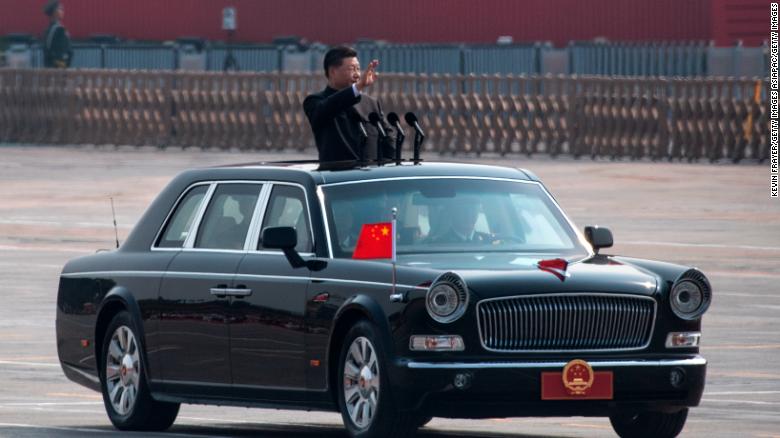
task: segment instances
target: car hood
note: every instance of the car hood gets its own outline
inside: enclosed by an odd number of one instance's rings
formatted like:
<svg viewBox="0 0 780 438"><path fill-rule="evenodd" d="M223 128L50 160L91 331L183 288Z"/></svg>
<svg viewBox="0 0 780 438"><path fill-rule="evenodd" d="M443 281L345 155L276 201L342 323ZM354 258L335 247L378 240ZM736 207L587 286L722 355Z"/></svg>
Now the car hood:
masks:
<svg viewBox="0 0 780 438"><path fill-rule="evenodd" d="M399 257L399 264L415 267L432 269L440 272L449 271L458 273L466 282L469 288L482 299L503 296L558 292L595 292L636 294L650 296L657 290L658 277L652 273L639 267L615 260L607 256L598 256L570 261L564 275L560 276L548 271L541 270L536 264L541 260L556 258L553 254L488 253L482 254L471 253L467 254L440 254L408 255Z"/></svg>

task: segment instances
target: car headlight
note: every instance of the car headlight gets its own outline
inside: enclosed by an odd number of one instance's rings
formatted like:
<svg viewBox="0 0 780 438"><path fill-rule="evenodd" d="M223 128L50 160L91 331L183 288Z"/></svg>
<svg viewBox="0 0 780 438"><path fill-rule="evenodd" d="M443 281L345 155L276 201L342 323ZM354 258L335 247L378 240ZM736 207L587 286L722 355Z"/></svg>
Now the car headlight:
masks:
<svg viewBox="0 0 780 438"><path fill-rule="evenodd" d="M461 317L465 312L469 299L467 288L465 282L456 274L448 272L438 277L432 284L427 293L426 298L426 308L430 316L436 321L442 323L450 323Z"/></svg>
<svg viewBox="0 0 780 438"><path fill-rule="evenodd" d="M672 289L669 298L672 311L680 318L686 320L692 320L701 316L709 307L711 300L711 288L708 280L700 271L691 269L679 277Z"/></svg>

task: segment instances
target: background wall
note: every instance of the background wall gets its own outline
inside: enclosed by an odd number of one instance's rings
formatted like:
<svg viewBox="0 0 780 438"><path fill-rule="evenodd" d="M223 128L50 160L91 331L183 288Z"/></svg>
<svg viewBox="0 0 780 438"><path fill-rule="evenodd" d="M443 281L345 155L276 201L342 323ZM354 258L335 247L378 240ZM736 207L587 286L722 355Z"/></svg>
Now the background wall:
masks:
<svg viewBox="0 0 780 438"><path fill-rule="evenodd" d="M761 0L397 0L393 2L367 2L363 0L287 0L283 2L259 0L62 0L66 10L65 22L73 37L82 39L94 34L113 34L125 39L148 40L169 40L184 36L197 36L213 40L225 39L225 34L221 29L221 10L229 5L237 8L238 26L235 41L270 42L274 37L294 35L329 44L353 42L361 38L382 39L394 42L477 42L494 43L499 36L508 35L519 41L551 40L559 48L572 40L587 40L602 36L614 41L659 40L714 40L720 45L733 45L735 38L742 38L748 46L760 45L768 33L769 2ZM46 25L46 19L41 10L47 0L0 0L0 35L15 32L41 34Z"/></svg>

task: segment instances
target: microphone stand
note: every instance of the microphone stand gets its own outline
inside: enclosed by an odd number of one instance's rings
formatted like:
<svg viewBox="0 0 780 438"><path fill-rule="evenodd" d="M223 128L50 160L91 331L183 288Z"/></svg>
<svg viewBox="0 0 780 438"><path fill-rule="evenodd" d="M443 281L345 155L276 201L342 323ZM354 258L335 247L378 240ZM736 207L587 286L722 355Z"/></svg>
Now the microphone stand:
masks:
<svg viewBox="0 0 780 438"><path fill-rule="evenodd" d="M377 147L377 162L378 166L382 166L384 162L384 153L383 147L387 141L388 136L382 124L382 120L378 113L374 112L369 114L369 120L376 128L378 132Z"/></svg>
<svg viewBox="0 0 780 438"><path fill-rule="evenodd" d="M419 164L421 160L420 157L420 153L421 147L425 139L425 135L419 131L415 131L413 159L414 164Z"/></svg>
<svg viewBox="0 0 780 438"><path fill-rule="evenodd" d="M405 133L401 126L399 117L396 113L392 112L388 114L387 119L396 130L395 153L395 161L396 165L400 165L402 161L402 146L405 139Z"/></svg>
<svg viewBox="0 0 780 438"><path fill-rule="evenodd" d="M368 137L368 135L364 124L362 120L358 117L356 121L357 121L359 130L360 138L358 155L359 163L361 167L365 167L366 165L365 153L365 149Z"/></svg>

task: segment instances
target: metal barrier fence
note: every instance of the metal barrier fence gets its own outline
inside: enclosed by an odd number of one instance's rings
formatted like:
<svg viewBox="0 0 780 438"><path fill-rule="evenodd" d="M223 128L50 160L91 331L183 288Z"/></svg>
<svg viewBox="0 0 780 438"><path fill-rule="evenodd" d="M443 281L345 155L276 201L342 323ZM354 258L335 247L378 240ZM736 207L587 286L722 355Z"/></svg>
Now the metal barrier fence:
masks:
<svg viewBox="0 0 780 438"><path fill-rule="evenodd" d="M427 152L462 154L567 154L592 157L709 160L767 159L769 154L767 103L768 82L764 79L650 79L558 76L513 76L387 75L374 85L371 94L382 100L385 111L416 111L429 137L425 146ZM94 144L219 147L257 150L304 149L313 147L312 133L300 105L305 96L325 85L320 74L287 75L240 73L235 74L138 71L74 70L5 70L0 70L0 142L62 144Z"/></svg>
<svg viewBox="0 0 780 438"><path fill-rule="evenodd" d="M572 42L566 48L555 49L548 43L538 43L527 44L483 45L440 44L391 44L359 43L355 46L362 60L381 59L381 72L441 74L578 74L598 75L688 77L717 76L768 76L768 47L747 48L737 45L733 47L716 47L704 42L623 43L619 42ZM148 44L110 44L74 43L74 68L139 69L172 69L222 71L228 51L232 51L239 70L262 72L319 72L326 47L321 45L313 45L303 50L296 46L256 45L205 45L202 51L186 43L170 45ZM28 67L42 67L42 50L38 44L31 47Z"/></svg>
<svg viewBox="0 0 780 438"><path fill-rule="evenodd" d="M683 44L677 43L658 43L654 44L620 43L575 42L569 45L571 61L570 73L633 76L703 76L707 74L707 63L708 47L704 42Z"/></svg>

